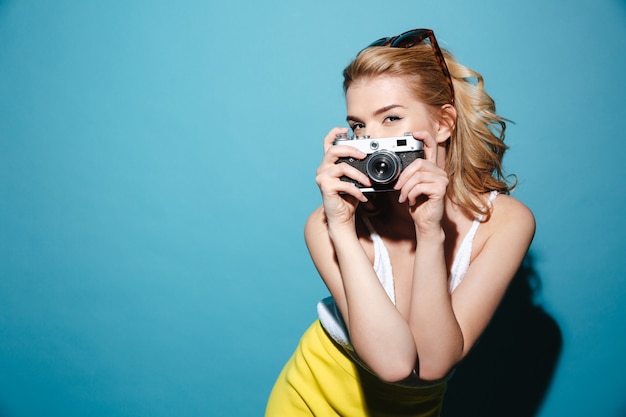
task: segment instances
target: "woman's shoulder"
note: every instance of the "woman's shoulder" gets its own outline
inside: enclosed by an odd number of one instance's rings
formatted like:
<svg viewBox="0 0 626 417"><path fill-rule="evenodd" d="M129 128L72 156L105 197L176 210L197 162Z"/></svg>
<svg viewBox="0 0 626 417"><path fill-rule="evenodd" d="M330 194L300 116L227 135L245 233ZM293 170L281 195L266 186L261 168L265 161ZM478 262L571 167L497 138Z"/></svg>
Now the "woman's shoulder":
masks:
<svg viewBox="0 0 626 417"><path fill-rule="evenodd" d="M322 232L327 232L327 226L326 217L323 206L319 206L309 215L305 223L304 231L305 237L308 240L311 236L315 236Z"/></svg>
<svg viewBox="0 0 626 417"><path fill-rule="evenodd" d="M507 231L513 233L520 233L529 234L531 238L535 230L535 218L531 210L523 203L510 195L504 194L499 194L496 199L492 202L492 210L491 217L489 221L494 230Z"/></svg>
<svg viewBox="0 0 626 417"><path fill-rule="evenodd" d="M314 209L311 213L306 220L305 227L325 225L326 223L326 218L323 206L319 205L316 209Z"/></svg>

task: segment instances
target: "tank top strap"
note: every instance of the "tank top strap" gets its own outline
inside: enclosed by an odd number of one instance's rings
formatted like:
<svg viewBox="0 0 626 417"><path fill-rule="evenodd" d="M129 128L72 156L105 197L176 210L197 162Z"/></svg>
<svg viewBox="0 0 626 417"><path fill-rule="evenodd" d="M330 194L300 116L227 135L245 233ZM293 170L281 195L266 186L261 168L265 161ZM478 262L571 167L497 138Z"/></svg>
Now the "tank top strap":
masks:
<svg viewBox="0 0 626 417"><path fill-rule="evenodd" d="M469 267L473 244L473 240L484 216L480 215L473 221L469 230L463 239L457 251L450 271L449 284L449 292L452 293L461 282ZM499 192L495 191L491 191L487 203L489 208Z"/></svg>

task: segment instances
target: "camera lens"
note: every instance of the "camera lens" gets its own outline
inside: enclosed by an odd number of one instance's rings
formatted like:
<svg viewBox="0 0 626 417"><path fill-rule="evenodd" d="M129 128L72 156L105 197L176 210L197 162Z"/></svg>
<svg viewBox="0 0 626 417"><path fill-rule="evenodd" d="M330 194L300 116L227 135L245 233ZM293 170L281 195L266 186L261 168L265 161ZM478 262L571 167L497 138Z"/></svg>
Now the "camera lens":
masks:
<svg viewBox="0 0 626 417"><path fill-rule="evenodd" d="M388 184L397 179L399 175L401 166L401 162L398 156L393 152L385 150L381 150L372 154L368 160L366 166L366 173L374 183L381 184Z"/></svg>

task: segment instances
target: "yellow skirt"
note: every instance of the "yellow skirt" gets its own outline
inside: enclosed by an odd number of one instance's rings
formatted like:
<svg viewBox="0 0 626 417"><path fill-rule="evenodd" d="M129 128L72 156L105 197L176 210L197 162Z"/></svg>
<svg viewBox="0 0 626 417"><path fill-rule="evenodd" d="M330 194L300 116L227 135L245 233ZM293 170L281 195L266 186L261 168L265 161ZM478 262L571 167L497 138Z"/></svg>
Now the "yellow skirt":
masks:
<svg viewBox="0 0 626 417"><path fill-rule="evenodd" d="M424 387L409 387L383 382L347 356L328 336L317 319L303 336L296 350L281 372L270 395L265 413L265 417L334 416L359 417L359 416L434 417L439 416L446 387L445 383Z"/></svg>

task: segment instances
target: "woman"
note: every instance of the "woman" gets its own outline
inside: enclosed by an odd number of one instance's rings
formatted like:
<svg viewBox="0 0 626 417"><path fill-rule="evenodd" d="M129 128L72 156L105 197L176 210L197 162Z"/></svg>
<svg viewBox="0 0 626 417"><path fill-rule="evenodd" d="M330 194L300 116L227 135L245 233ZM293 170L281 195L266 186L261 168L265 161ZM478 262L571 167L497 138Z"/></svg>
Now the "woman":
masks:
<svg viewBox="0 0 626 417"><path fill-rule="evenodd" d="M507 194L512 188L502 176L505 120L496 114L493 100L485 93L481 76L458 63L447 51L441 51L431 30L415 29L393 38L383 38L361 52L343 72L349 127L359 137L379 138L396 137L411 131L409 138L423 144L424 155L403 168L389 191L363 192L375 186L369 175L345 160L364 160L368 155L348 141L335 142L336 136L349 133L347 128L333 128L324 140L324 156L315 178L322 194L322 206L311 215L305 226L305 239L315 265L332 296L318 304L319 318L303 336L297 349L278 378L268 402L266 416L373 416L439 416L446 383L456 364L464 358L485 329L529 247L536 227L530 210Z"/></svg>

